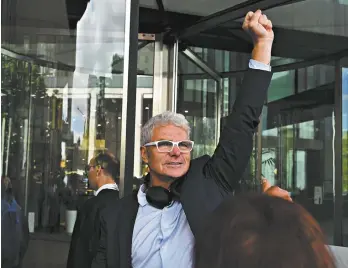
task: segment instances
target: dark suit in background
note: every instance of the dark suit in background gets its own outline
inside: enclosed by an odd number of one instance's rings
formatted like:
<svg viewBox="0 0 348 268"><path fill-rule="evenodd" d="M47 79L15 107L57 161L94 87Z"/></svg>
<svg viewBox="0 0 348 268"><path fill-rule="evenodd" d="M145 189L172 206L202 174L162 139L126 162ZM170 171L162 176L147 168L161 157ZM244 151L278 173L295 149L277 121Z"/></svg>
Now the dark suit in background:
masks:
<svg viewBox="0 0 348 268"><path fill-rule="evenodd" d="M99 240L101 239L100 235L102 231L99 229L103 227L100 211L105 208L107 204L115 204L119 198L119 193L117 190L105 189L100 191L98 195L86 201L81 208L78 213L72 236L69 254L67 264L67 268L84 268L91 267L92 261L95 256L100 244L104 244Z"/></svg>

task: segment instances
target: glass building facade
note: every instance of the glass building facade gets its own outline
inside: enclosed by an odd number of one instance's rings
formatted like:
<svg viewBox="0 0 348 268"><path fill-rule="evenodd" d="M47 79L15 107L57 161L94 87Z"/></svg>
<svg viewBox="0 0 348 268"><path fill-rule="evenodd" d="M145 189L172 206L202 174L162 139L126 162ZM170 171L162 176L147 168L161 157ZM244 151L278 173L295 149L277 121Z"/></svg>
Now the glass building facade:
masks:
<svg viewBox="0 0 348 268"><path fill-rule="evenodd" d="M254 149L249 166L243 177L241 190L259 190L261 176L291 192L296 202L300 203L316 218L327 235L330 244L348 247L348 2L344 0L270 1L178 1L148 1L120 0L82 1L2 0L1 97L1 173L12 180L15 196L28 218L32 238L23 267L46 267L50 264L64 266L68 248L70 212L78 209L93 193L88 184L83 169L97 152L108 150L120 159L121 166L119 183L121 196L129 195L145 171L139 152L141 126L152 116L167 110L171 110L184 114L192 126L192 138L195 142L194 157L213 153L226 117L231 110L250 57L251 42L241 29L242 18L249 10L262 9L273 22L275 35L272 60L273 76L258 130L255 136Z"/></svg>

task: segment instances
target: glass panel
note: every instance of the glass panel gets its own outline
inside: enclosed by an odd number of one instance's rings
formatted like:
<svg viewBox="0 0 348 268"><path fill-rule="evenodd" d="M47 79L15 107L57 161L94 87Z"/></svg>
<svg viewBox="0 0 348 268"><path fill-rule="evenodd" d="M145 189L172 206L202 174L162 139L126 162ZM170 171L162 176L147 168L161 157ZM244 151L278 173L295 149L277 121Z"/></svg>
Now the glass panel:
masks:
<svg viewBox="0 0 348 268"><path fill-rule="evenodd" d="M154 59L153 55L155 47L155 43L151 42L143 46L144 42L148 42L146 41L140 41L138 45L140 48L138 51L138 75L142 75L145 76L149 75L153 75L154 67ZM123 73L123 66L124 62L122 57L116 55L113 57L112 68L112 72L116 74L117 73ZM145 87L143 86L137 85L139 86L137 87Z"/></svg>
<svg viewBox="0 0 348 268"><path fill-rule="evenodd" d="M179 56L178 64L178 68L179 74L204 74L203 70L201 69L197 66L184 55L185 54L180 53ZM192 49L202 60L204 57L203 49L201 49L201 53L199 53L197 52L198 48L192 48Z"/></svg>
<svg viewBox="0 0 348 268"><path fill-rule="evenodd" d="M61 234L68 242L68 238L63 235L68 231L66 211L76 210L94 191L88 187L87 179L84 175L85 167L96 152L106 150L120 158L121 132L122 91L109 88L105 88L105 78L100 78L98 87L69 89L69 78L73 78L73 73L52 69L12 58L2 55L2 142L5 146L2 155L3 175L9 176L13 182L15 196L21 206L27 207L29 215L34 215L33 230L39 237L43 236L45 231ZM28 254L34 254L29 259L35 263L39 261L36 257L35 250L29 250ZM42 250L39 246L36 250ZM29 262L28 267L33 265Z"/></svg>
<svg viewBox="0 0 348 268"><path fill-rule="evenodd" d="M123 75L121 74L112 74L112 76L105 79L105 82L107 87L123 89ZM153 86L153 76L145 75L138 75L137 78L137 87L140 88L152 88Z"/></svg>
<svg viewBox="0 0 348 268"><path fill-rule="evenodd" d="M298 124L298 132L299 138L308 139L314 139L315 130L314 127L314 121L306 121L308 122L303 122Z"/></svg>
<svg viewBox="0 0 348 268"><path fill-rule="evenodd" d="M231 79L225 78L222 81L222 90L223 94L222 98L223 102L222 107L222 116L225 116L229 114L229 110L230 92L229 88L230 80Z"/></svg>
<svg viewBox="0 0 348 268"><path fill-rule="evenodd" d="M22 267L65 267L71 234L77 210L83 203L94 194L84 174L85 166L97 152L108 151L120 159L122 111L122 97L124 62L125 4L123 0L104 0L97 5L95 1L74 3L62 1L11 1L3 0L2 16L1 117L1 134L2 150L1 155L2 175L10 177L12 181L14 196L22 208L27 211L31 239ZM138 85L152 89L154 43L150 43L140 49L138 56Z"/></svg>
<svg viewBox="0 0 348 268"><path fill-rule="evenodd" d="M29 123L31 108L30 102L31 94L31 89L33 86L33 92L41 86L42 78L30 84L31 70L29 63L10 58L2 55L1 60L2 67L1 72L2 83L1 92L1 103L2 131L1 135L2 141L2 176L10 177L12 181L14 197L23 208L25 204L25 192L26 174L28 165L26 160L29 154L27 150L28 139Z"/></svg>
<svg viewBox="0 0 348 268"><path fill-rule="evenodd" d="M268 92L268 100L269 102L277 100L294 94L295 72L295 71L291 70L293 71L286 71L282 72L274 73L272 79Z"/></svg>
<svg viewBox="0 0 348 268"><path fill-rule="evenodd" d="M72 88L74 73L55 69L10 57L1 54L2 64L1 114L2 122L2 159L3 175L11 178L15 197L20 205L28 210L30 220L29 224L35 242L30 242L24 263L24 267L46 267L48 262L64 266L68 252L70 237L67 232L71 232L73 227L69 223L69 211L75 211L95 193L90 187L84 173L85 167L93 156L100 151L108 151L120 159L122 111L122 87L116 88L114 83L119 75L115 74L108 78L90 75L88 79L89 88L78 87ZM142 108L140 121L142 124L152 116L152 89L137 89L143 97L140 107ZM42 259L42 252L46 252L47 257ZM58 241L60 254L56 254ZM134 186L138 185L139 180L134 180ZM141 94L141 90L145 90L148 94Z"/></svg>
<svg viewBox="0 0 348 268"><path fill-rule="evenodd" d="M142 105L142 112L141 125L143 126L153 115L153 98L151 94L151 98L143 98ZM145 176L148 172L148 168L147 164L140 160L140 173L141 173L139 177ZM136 183L133 184L133 187L135 187L139 185L140 184L140 180L135 180Z"/></svg>
<svg viewBox="0 0 348 268"><path fill-rule="evenodd" d="M323 0L306 0L287 5L276 7L267 11L267 16L271 18L274 26L290 29L320 33L332 35L348 36L347 27L345 20L347 16L347 9L346 5L343 5L345 1ZM307 10L312 10L309 16Z"/></svg>
<svg viewBox="0 0 348 268"><path fill-rule="evenodd" d="M332 143L334 138L332 125L333 105L333 98L327 100L314 91L309 97L301 97L302 93L294 94L295 84L289 79L278 85L277 82L272 81L269 96L278 89L280 94L288 95L285 102L282 95L275 100L270 98L262 117L263 126L262 137L262 173L273 184L278 185L292 193L295 201L302 205L316 218L327 235L329 243L333 243L333 171L333 154ZM281 79L276 74L272 80ZM325 89L333 93L333 87ZM284 87L292 94L284 93Z"/></svg>
<svg viewBox="0 0 348 268"><path fill-rule="evenodd" d="M216 146L216 97L217 99L216 90L216 82L211 79L206 79L186 80L181 78L179 85L178 95L177 112L184 114L192 127L191 138L195 143L192 153L193 158L206 154L212 155Z"/></svg>
<svg viewBox="0 0 348 268"><path fill-rule="evenodd" d="M316 88L317 87L327 85L335 82L335 65L334 61L329 63L324 65L324 64L320 65L310 66L306 68L302 68L297 70L298 74L298 92L300 92Z"/></svg>
<svg viewBox="0 0 348 268"><path fill-rule="evenodd" d="M348 247L348 64L345 64L342 70L342 168L343 188L343 192L344 206L343 211L344 215L343 222L343 244ZM348 62L348 58L344 59Z"/></svg>

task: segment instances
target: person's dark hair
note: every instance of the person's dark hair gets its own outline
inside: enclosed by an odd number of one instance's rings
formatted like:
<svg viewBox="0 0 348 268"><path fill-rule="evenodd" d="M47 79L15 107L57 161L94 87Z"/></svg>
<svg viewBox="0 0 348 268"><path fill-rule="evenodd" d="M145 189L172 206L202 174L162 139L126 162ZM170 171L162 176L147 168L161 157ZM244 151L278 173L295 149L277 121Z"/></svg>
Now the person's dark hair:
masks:
<svg viewBox="0 0 348 268"><path fill-rule="evenodd" d="M334 268L334 263L332 257L326 246L324 237L318 224L308 212L301 206L276 197L271 197L264 194L248 194L234 197L225 201L209 218L207 225L204 229L196 238L196 268L294 268Z"/></svg>
<svg viewBox="0 0 348 268"><path fill-rule="evenodd" d="M98 165L103 169L105 173L112 177L112 178L115 182L119 178L120 170L120 166L119 162L112 154L108 153L100 153L95 157L95 161L96 165Z"/></svg>

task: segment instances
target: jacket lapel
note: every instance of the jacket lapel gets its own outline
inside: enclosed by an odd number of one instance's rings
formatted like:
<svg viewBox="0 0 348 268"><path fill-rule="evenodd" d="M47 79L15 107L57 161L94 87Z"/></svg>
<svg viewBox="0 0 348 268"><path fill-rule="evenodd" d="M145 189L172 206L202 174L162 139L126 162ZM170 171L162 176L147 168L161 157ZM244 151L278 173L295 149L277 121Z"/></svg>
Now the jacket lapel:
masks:
<svg viewBox="0 0 348 268"><path fill-rule="evenodd" d="M138 210L137 194L133 193L132 195L122 198L124 202L122 211L120 215L119 237L120 246L119 244L120 250L120 268L127 268L132 267L131 253L132 249L132 238L134 226Z"/></svg>

